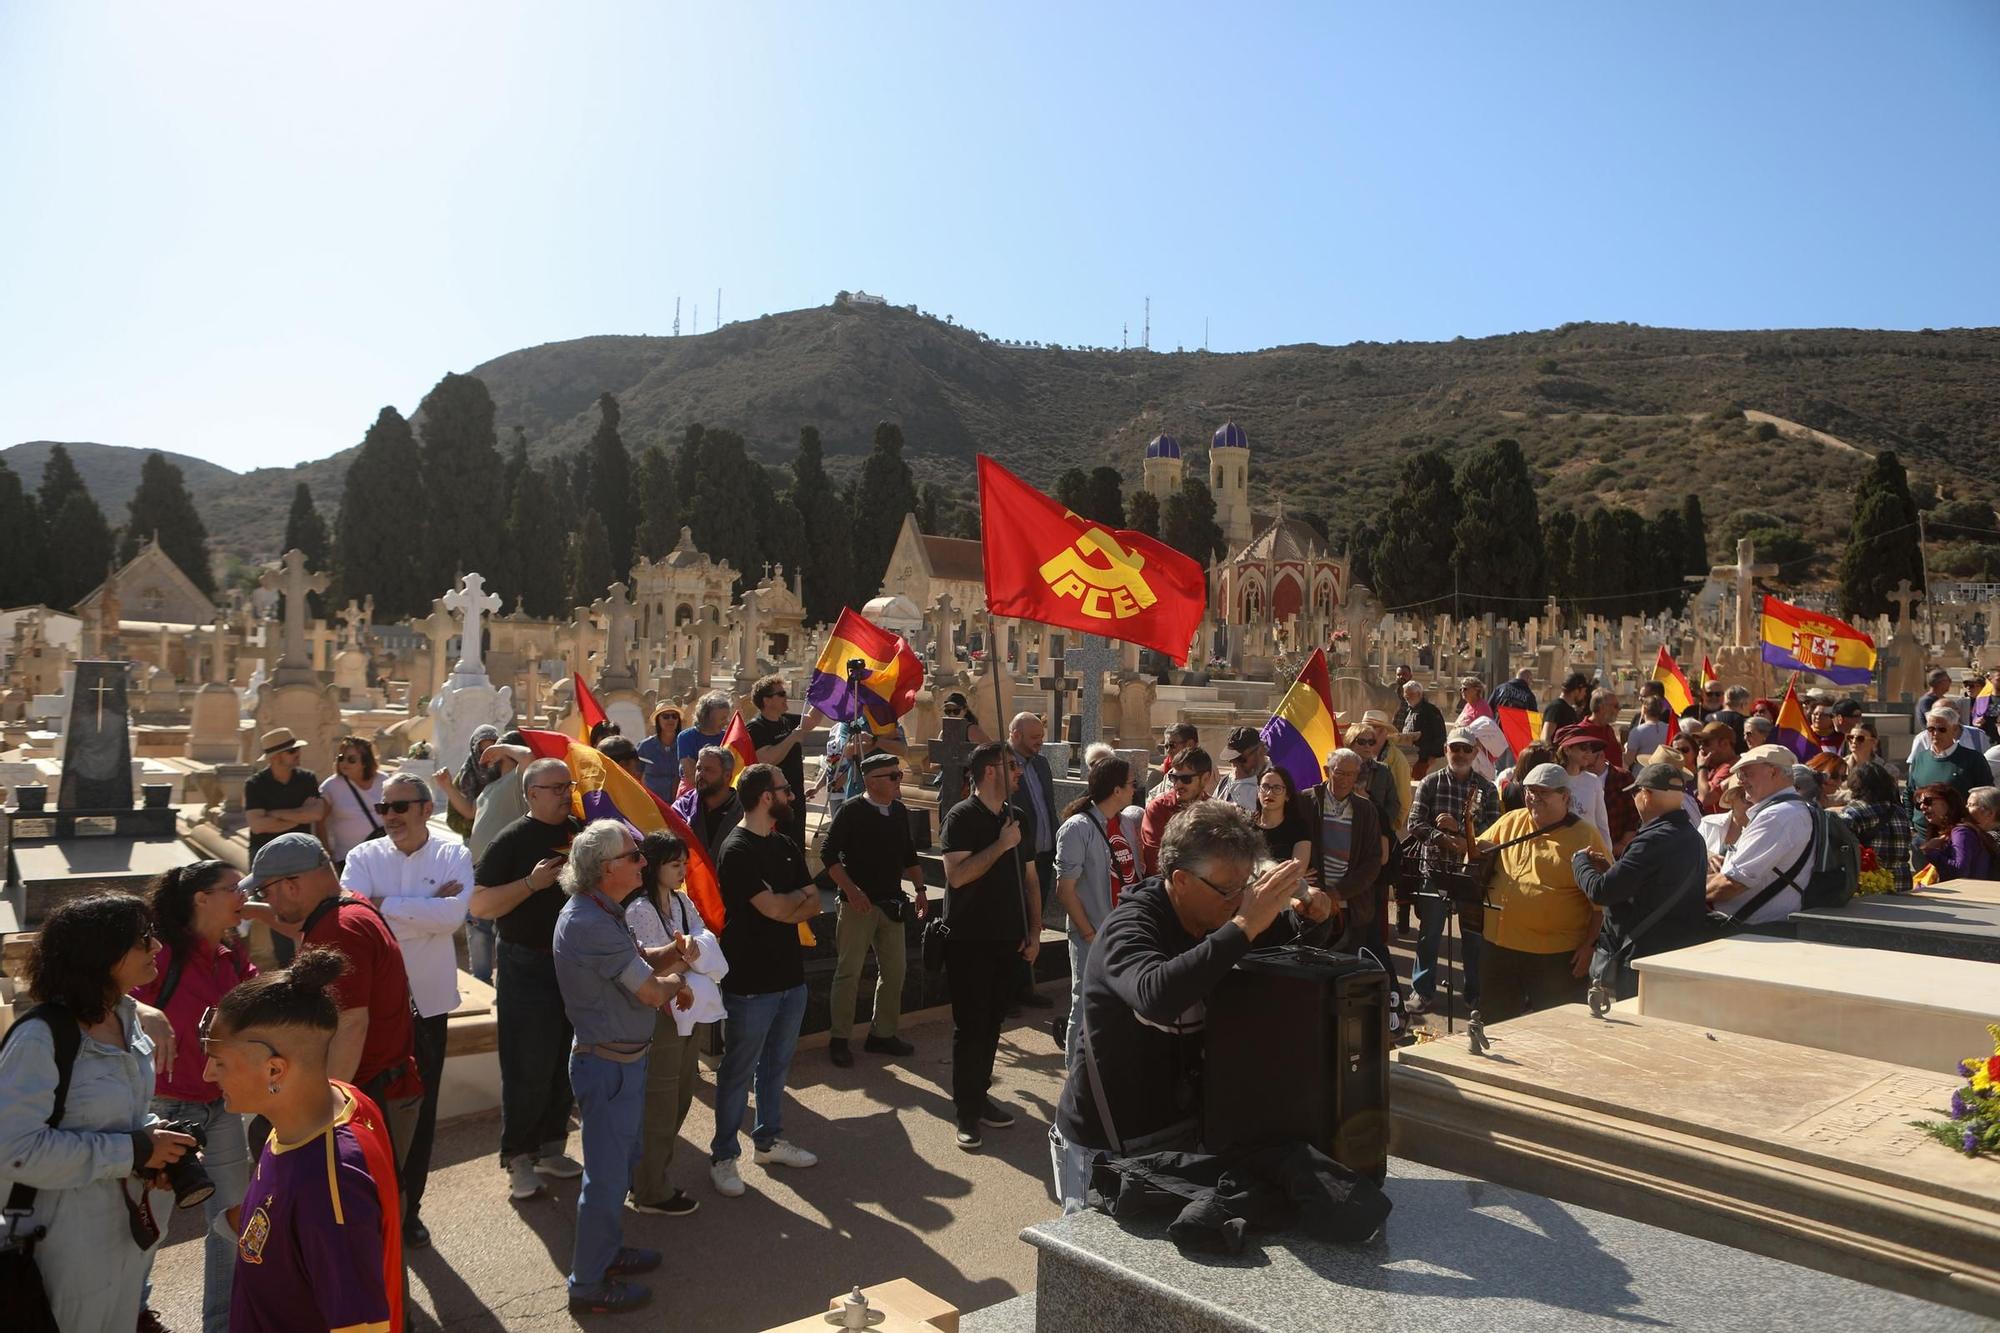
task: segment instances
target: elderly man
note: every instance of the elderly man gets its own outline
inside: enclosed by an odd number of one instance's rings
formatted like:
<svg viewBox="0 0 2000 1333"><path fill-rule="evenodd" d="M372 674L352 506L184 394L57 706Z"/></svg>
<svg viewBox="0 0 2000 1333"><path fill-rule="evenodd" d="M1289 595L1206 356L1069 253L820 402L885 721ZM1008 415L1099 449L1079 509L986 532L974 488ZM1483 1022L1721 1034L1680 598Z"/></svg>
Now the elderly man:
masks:
<svg viewBox="0 0 2000 1333"><path fill-rule="evenodd" d="M898 1036L906 961L905 913L912 901L903 894L905 880L915 890L914 915L919 922L927 916L926 886L910 830L909 812L901 799L902 759L880 752L863 760L863 798L846 802L832 820L821 855L828 874L841 895L836 926L837 958L830 995L829 1054L834 1065L845 1068L854 1064L849 1042L861 974L871 948L876 958L877 977L865 1050L869 1053L903 1057L914 1053L914 1046Z"/></svg>
<svg viewBox="0 0 2000 1333"><path fill-rule="evenodd" d="M1222 758L1230 767L1230 771L1217 788L1217 799L1226 800L1252 814L1258 810L1258 782L1270 764L1260 732L1248 726L1240 726L1231 731Z"/></svg>
<svg viewBox="0 0 2000 1333"><path fill-rule="evenodd" d="M744 809L732 783L735 763L735 754L723 746L704 746L696 760L694 786L673 801L673 808L687 823L696 840L712 858L719 850L723 840L741 821Z"/></svg>
<svg viewBox="0 0 2000 1333"><path fill-rule="evenodd" d="M1698 943L1706 932L1706 848L1683 803L1691 779L1677 764L1661 762L1645 764L1634 777L1633 797L1641 822L1640 828L1615 863L1600 849L1577 851L1571 862L1578 885L1591 903L1605 912L1591 966L1591 979L1614 1000L1633 998L1638 987L1629 965L1634 958Z"/></svg>
<svg viewBox="0 0 2000 1333"><path fill-rule="evenodd" d="M1418 784L1409 822L1412 837L1419 842L1424 871L1465 869L1466 831L1476 836L1501 815L1500 795L1492 782L1479 774L1474 765L1479 743L1469 729L1457 728L1448 735L1444 767L1429 774ZM1410 982L1412 994L1407 1008L1419 1014L1436 999L1438 947L1452 904L1442 898L1426 898L1420 902L1420 930ZM1474 971L1474 944L1467 942L1466 994L1479 994Z"/></svg>
<svg viewBox="0 0 2000 1333"><path fill-rule="evenodd" d="M668 1004L691 1005L694 994L674 968L681 956L673 944L642 949L625 919L625 906L643 888L644 858L620 820L598 820L576 835L559 879L568 900L558 914L553 940L553 961L563 1005L576 1034L568 1072L580 1112L584 1166L568 1285L569 1308L575 1313L616 1313L641 1307L651 1298L647 1287L619 1279L660 1267L660 1251L622 1246L622 1210L640 1151L648 1056L659 1010Z"/></svg>
<svg viewBox="0 0 2000 1333"><path fill-rule="evenodd" d="M1532 713L1540 711L1532 686L1533 673L1531 668L1522 668L1514 677L1498 686L1492 693L1490 701L1496 709L1503 706L1519 708Z"/></svg>
<svg viewBox="0 0 2000 1333"><path fill-rule="evenodd" d="M734 711L734 705L727 694L716 691L701 696L696 705L694 724L684 729L676 739L675 750L683 789L694 784L697 760L702 749L711 746L721 746L724 742L729 719Z"/></svg>
<svg viewBox="0 0 2000 1333"><path fill-rule="evenodd" d="M1412 780L1421 780L1445 754L1447 729L1442 712L1425 698L1422 684L1410 679L1401 685L1401 703L1392 722L1393 729L1398 734L1412 738L1417 756L1412 768Z"/></svg>
<svg viewBox="0 0 2000 1333"><path fill-rule="evenodd" d="M1497 1023L1520 1014L1580 1000L1599 932L1600 914L1579 887L1571 864L1576 853L1587 850L1607 851L1595 828L1571 814L1568 797L1572 777L1561 765L1542 764L1529 771L1524 782L1525 808L1506 813L1474 841L1473 852L1498 851L1489 887L1480 952L1480 1012L1486 1021Z"/></svg>
<svg viewBox="0 0 2000 1333"><path fill-rule="evenodd" d="M1733 735L1736 751L1740 753L1746 749L1744 730L1744 723L1750 711L1753 695L1748 687L1739 685L1729 687L1723 692L1722 707L1706 716L1706 720L1721 723L1729 727Z"/></svg>
<svg viewBox="0 0 2000 1333"><path fill-rule="evenodd" d="M1361 753L1342 747L1326 757L1326 778L1319 833L1321 860L1319 884L1342 906L1342 934L1333 946L1337 951L1352 953L1365 946L1378 947L1377 884L1388 847L1382 814L1359 785L1364 765Z"/></svg>
<svg viewBox="0 0 2000 1333"><path fill-rule="evenodd" d="M1788 922L1791 914L1802 907L1802 891L1810 877L1816 818L1812 805L1798 796L1790 776L1797 757L1782 745L1765 745L1751 749L1735 761L1732 772L1750 800L1745 827L1718 869L1708 878L1706 895L1711 908L1740 925L1776 925Z"/></svg>
<svg viewBox="0 0 2000 1333"><path fill-rule="evenodd" d="M1188 746L1177 755L1168 771L1166 780L1145 805L1140 829L1140 852L1142 872L1148 875L1157 874L1159 851L1167 824L1180 810L1196 802L1210 798L1216 776L1210 755L1198 746Z"/></svg>
<svg viewBox="0 0 2000 1333"><path fill-rule="evenodd" d="M1918 840L1949 831L1940 829L1923 832L1922 811L1915 798L1916 791L1931 783L1945 783L1967 796L1974 788L1989 784L1990 770L1973 739L1981 734L1963 727L1957 709L1941 705L1931 708L1926 717L1924 731L1913 746L1907 767L1906 804L1918 831Z"/></svg>
<svg viewBox="0 0 2000 1333"><path fill-rule="evenodd" d="M501 1081L500 1158L509 1175L510 1197L522 1201L543 1191L538 1175L568 1180L582 1174L583 1166L563 1153L573 1101L567 1065L573 1032L564 1012L552 955L555 927L565 899L556 884L572 840L584 825L572 812L574 783L563 761L540 758L523 769L522 790L529 812L496 836L476 865L470 915L497 921L496 974L496 1032Z"/></svg>
<svg viewBox="0 0 2000 1333"><path fill-rule="evenodd" d="M1953 693L1953 679L1949 671L1941 667L1931 669L1927 679L1927 692L1918 698L1914 706L1913 721L1920 730L1927 724L1932 710L1941 706L1953 707L1956 711L1959 700Z"/></svg>
<svg viewBox="0 0 2000 1333"><path fill-rule="evenodd" d="M339 1007L339 1023L327 1056L329 1076L354 1085L373 1098L385 1116L400 1168L410 1151L424 1093L414 1058L409 985L402 951L379 913L359 899L344 895L323 844L309 833L294 832L280 835L261 848L240 888L265 898L282 930L300 945L332 947L346 958L348 966L331 988Z"/></svg>
<svg viewBox="0 0 2000 1333"><path fill-rule="evenodd" d="M434 833L428 825L434 806L429 784L412 774L398 773L385 781L382 800L375 807L388 836L359 843L350 853L341 874L341 887L375 902L402 949L416 1019L413 1045L424 1094L401 1176L405 1245L424 1249L430 1235L420 1216L434 1137L439 1090L443 1076L448 1018L461 1002L454 939L467 917L474 881L472 858L464 843L450 833Z"/></svg>
<svg viewBox="0 0 2000 1333"><path fill-rule="evenodd" d="M1084 1207L1091 1160L1101 1150L1120 1156L1195 1145L1205 997L1251 948L1294 941L1331 916L1333 902L1327 894L1304 884L1304 864L1286 860L1251 878L1266 849L1250 816L1228 802L1196 803L1171 821L1161 847L1161 873L1124 894L1099 929L1081 985L1080 1058L1071 1063L1050 1137L1056 1190L1067 1213Z"/></svg>
<svg viewBox="0 0 2000 1333"><path fill-rule="evenodd" d="M1037 882L1045 896L1040 916L1046 917L1053 911L1055 835L1061 822L1060 809L1048 760L1040 753L1047 733L1043 721L1033 713L1023 712L1012 718L1006 745L1020 776L1009 800L1021 820L1022 845L1036 870ZM1031 966L1025 961L1018 966L1014 1004L1037 1008L1053 1008L1054 1001L1035 990Z"/></svg>

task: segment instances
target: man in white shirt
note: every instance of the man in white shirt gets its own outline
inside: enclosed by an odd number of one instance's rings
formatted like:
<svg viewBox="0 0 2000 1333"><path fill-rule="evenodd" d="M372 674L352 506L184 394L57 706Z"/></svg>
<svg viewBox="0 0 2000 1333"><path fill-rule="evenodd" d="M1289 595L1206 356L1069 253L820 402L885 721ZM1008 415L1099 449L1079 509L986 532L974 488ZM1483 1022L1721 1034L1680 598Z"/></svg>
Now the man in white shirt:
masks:
<svg viewBox="0 0 2000 1333"><path fill-rule="evenodd" d="M350 852L341 876L342 886L375 902L402 949L415 1009L415 1053L424 1087L423 1100L402 1175L405 1244L416 1249L429 1245L429 1232L418 1216L432 1149L444 1061L448 1016L460 1003L454 936L466 919L474 878L471 853L459 838L428 827L433 807L429 784L412 775L396 774L385 782L382 801L375 806L388 836L361 843Z"/></svg>
<svg viewBox="0 0 2000 1333"><path fill-rule="evenodd" d="M1713 910L1733 916L1763 896L1763 901L1747 913L1742 924L1756 925L1783 922L1802 906L1802 888L1811 876L1810 853L1815 829L1813 805L1798 798L1790 777L1797 757L1784 746L1766 745L1753 748L1735 761L1731 778L1740 782L1751 801L1744 829L1707 886L1707 899ZM1766 895L1766 890L1781 883L1776 892Z"/></svg>

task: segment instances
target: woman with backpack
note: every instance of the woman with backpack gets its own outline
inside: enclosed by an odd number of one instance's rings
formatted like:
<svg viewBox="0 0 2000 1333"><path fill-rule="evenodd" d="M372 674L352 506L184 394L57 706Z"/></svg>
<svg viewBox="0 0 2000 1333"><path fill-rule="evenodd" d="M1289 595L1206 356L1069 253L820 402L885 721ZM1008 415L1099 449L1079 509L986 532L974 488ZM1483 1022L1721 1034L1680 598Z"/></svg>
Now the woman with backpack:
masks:
<svg viewBox="0 0 2000 1333"><path fill-rule="evenodd" d="M169 1071L157 1071L151 1107L160 1120L196 1124L204 1133L202 1160L216 1188L202 1206L205 1220L202 1325L204 1333L226 1333L237 1229L226 1214L240 1204L247 1189L250 1166L244 1121L223 1106L221 1089L207 1080L198 1031L201 1017L239 984L259 974L235 932L242 919L241 872L222 861L207 860L167 871L155 881L150 892L153 918L161 946L157 979L134 991L135 998L165 1011L176 1035L177 1050L187 1054Z"/></svg>
<svg viewBox="0 0 2000 1333"><path fill-rule="evenodd" d="M145 902L127 893L98 893L63 903L43 923L27 960L29 1008L0 1040L0 1186L8 1212L26 1212L4 1226L18 1243L34 1236L28 1272L10 1254L0 1313L8 1329L145 1330L141 1292L151 1254L158 1243L161 1173L195 1148L193 1137L163 1128L148 1104L154 1084L154 1041L141 1029L132 992L157 977L155 923ZM179 1059L200 1062L199 1045L184 1051Z"/></svg>

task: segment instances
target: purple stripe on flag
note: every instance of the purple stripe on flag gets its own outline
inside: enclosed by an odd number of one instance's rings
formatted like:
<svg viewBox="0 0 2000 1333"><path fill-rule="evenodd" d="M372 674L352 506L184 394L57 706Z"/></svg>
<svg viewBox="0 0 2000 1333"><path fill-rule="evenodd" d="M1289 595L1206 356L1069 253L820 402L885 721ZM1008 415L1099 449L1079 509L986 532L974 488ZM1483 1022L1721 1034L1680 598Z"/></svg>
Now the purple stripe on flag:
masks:
<svg viewBox="0 0 2000 1333"><path fill-rule="evenodd" d="M1324 780L1320 760L1297 727L1282 717L1273 716L1264 726L1260 733L1273 764L1283 768L1292 777L1295 787L1302 792L1320 786Z"/></svg>
<svg viewBox="0 0 2000 1333"><path fill-rule="evenodd" d="M1802 764L1821 753L1821 748L1817 742L1806 737L1793 728L1787 727L1778 727L1773 730L1771 739L1773 743L1784 746L1795 754Z"/></svg>

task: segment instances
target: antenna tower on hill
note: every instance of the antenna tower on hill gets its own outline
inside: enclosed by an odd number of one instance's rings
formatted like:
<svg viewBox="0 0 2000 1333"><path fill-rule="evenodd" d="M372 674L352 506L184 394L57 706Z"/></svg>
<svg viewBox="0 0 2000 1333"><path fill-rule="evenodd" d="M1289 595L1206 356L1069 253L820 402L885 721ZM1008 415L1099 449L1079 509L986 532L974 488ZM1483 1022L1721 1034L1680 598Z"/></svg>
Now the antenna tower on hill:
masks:
<svg viewBox="0 0 2000 1333"><path fill-rule="evenodd" d="M1129 349L1129 321L1121 323L1121 350Z"/></svg>
<svg viewBox="0 0 2000 1333"><path fill-rule="evenodd" d="M1148 295L1145 299L1145 320L1143 328L1142 345L1145 349L1150 350L1150 299Z"/></svg>
<svg viewBox="0 0 2000 1333"><path fill-rule="evenodd" d="M676 311L673 323L673 334L676 338L680 335L681 327L681 297L676 296Z"/></svg>
<svg viewBox="0 0 2000 1333"><path fill-rule="evenodd" d="M697 302L693 307L690 332L694 335L698 335L699 329L699 307Z"/></svg>
<svg viewBox="0 0 2000 1333"><path fill-rule="evenodd" d="M714 327L719 329L721 321L720 319L721 301L721 288L718 286L714 310Z"/></svg>
<svg viewBox="0 0 2000 1333"><path fill-rule="evenodd" d="M1202 347L1205 352L1209 349L1209 316L1204 316L1204 339Z"/></svg>

